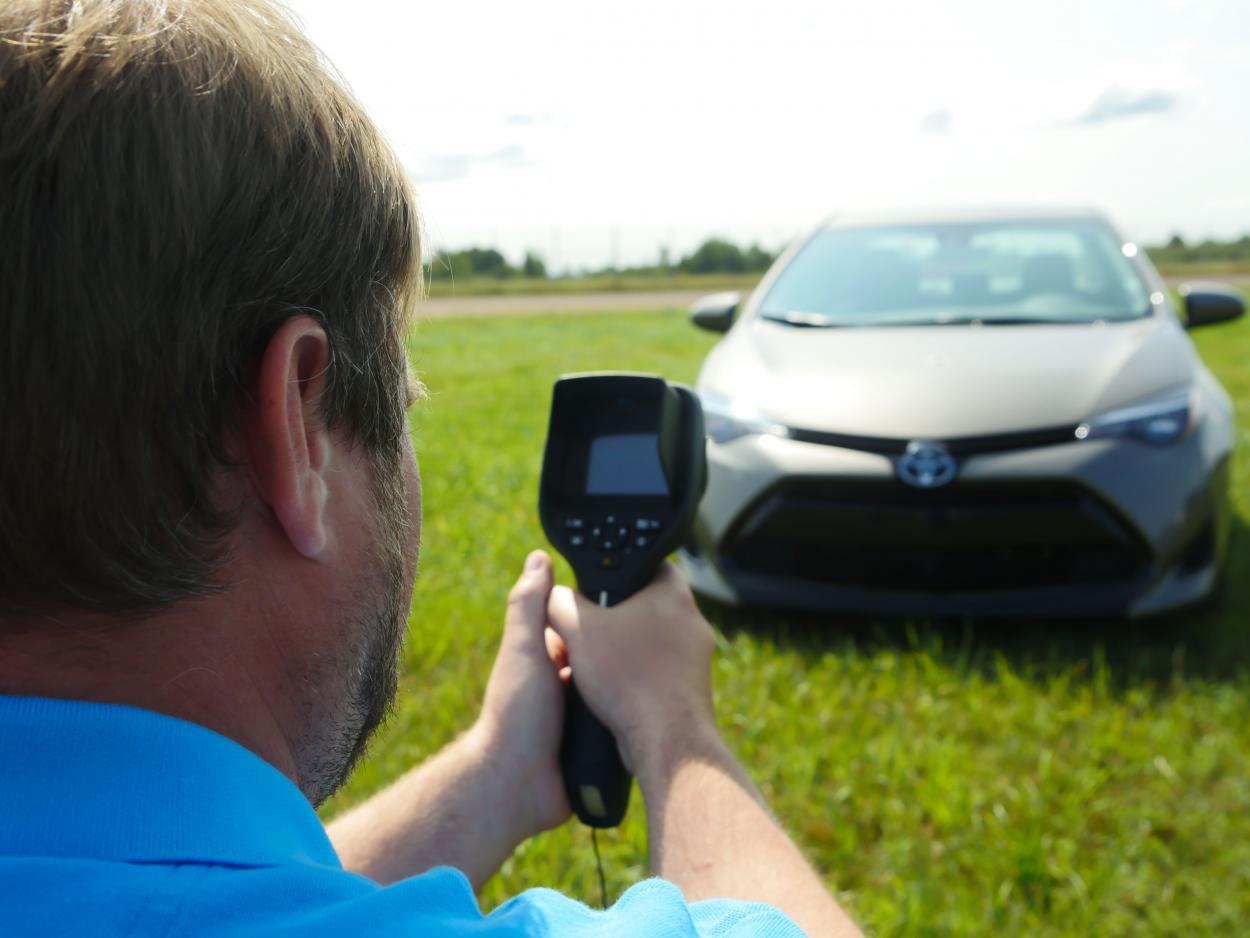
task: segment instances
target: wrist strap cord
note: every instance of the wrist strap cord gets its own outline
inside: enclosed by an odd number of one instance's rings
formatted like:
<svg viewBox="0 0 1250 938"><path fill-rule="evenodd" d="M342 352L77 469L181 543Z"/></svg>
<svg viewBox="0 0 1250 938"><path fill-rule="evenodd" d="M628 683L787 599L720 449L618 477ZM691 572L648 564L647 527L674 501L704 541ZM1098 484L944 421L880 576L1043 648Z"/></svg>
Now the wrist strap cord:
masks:
<svg viewBox="0 0 1250 938"><path fill-rule="evenodd" d="M599 847L597 840L597 828L591 828L592 841L599 881L601 901L601 907L605 909L608 907L606 887L606 882Z"/></svg>
<svg viewBox="0 0 1250 938"><path fill-rule="evenodd" d="M601 902L601 908L605 909L608 907L605 877L597 839L597 828L592 827L591 832L600 888ZM610 604L608 591L600 591L598 603L601 607L607 608Z"/></svg>

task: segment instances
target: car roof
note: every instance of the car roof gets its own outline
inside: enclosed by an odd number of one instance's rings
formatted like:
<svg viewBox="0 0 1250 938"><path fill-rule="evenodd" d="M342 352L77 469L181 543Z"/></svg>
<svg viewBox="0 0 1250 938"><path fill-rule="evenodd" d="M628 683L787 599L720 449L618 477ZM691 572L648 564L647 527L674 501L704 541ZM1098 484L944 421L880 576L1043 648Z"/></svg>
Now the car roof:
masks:
<svg viewBox="0 0 1250 938"><path fill-rule="evenodd" d="M1019 205L998 205L987 207L913 209L888 209L877 211L839 211L827 217L819 227L829 229L907 225L962 224L985 222L1078 220L1107 222L1104 215L1092 207Z"/></svg>

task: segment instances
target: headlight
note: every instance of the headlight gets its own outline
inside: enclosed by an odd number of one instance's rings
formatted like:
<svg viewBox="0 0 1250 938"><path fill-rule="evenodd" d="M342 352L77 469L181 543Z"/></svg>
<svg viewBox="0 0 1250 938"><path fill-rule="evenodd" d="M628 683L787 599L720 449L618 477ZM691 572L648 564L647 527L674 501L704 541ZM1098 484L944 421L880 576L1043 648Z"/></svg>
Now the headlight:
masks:
<svg viewBox="0 0 1250 938"><path fill-rule="evenodd" d="M1102 438L1131 438L1155 445L1167 445L1189 434L1198 421L1197 395L1193 388L1183 388L1149 398L1135 404L1104 413L1081 424L1075 431L1076 438L1080 440Z"/></svg>
<svg viewBox="0 0 1250 938"><path fill-rule="evenodd" d="M786 437L790 433L785 426L765 416L748 403L741 400L734 401L716 392L701 390L699 394L702 405L707 436L717 443L726 443L744 436L753 434Z"/></svg>

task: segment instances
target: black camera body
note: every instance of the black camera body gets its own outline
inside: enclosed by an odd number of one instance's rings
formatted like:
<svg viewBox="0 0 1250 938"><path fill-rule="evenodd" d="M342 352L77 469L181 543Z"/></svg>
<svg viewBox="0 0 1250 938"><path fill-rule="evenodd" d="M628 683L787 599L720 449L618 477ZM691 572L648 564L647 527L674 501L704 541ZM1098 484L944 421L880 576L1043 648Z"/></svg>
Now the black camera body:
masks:
<svg viewBox="0 0 1250 938"><path fill-rule="evenodd" d="M646 587L667 556L688 539L707 478L704 426L699 401L690 389L647 374L600 373L562 377L555 385L539 495L539 513L547 537L573 568L579 591L601 606L613 606ZM580 819L595 828L619 825L628 805L631 778L621 762L614 738L583 702L573 682L569 682L561 765L570 801Z"/></svg>

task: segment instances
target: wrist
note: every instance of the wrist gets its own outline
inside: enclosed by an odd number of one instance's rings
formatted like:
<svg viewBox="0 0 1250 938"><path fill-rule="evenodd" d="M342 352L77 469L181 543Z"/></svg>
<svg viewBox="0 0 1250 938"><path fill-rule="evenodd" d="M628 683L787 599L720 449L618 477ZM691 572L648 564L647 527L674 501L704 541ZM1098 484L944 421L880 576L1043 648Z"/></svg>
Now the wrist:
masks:
<svg viewBox="0 0 1250 938"><path fill-rule="evenodd" d="M623 754L638 780L645 797L663 790L684 762L694 761L718 763L732 757L711 717L701 715L682 720L663 719L655 721L634 734Z"/></svg>
<svg viewBox="0 0 1250 938"><path fill-rule="evenodd" d="M489 808L500 818L508 837L517 845L531 837L557 826L567 819L569 812L554 756L515 745L499 723L483 715L459 740L481 776L489 780Z"/></svg>

